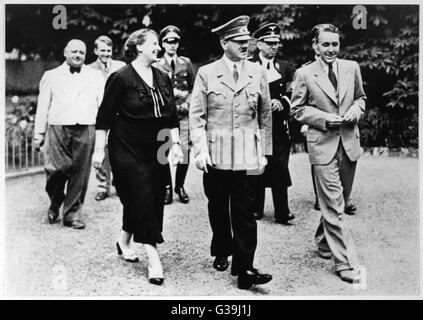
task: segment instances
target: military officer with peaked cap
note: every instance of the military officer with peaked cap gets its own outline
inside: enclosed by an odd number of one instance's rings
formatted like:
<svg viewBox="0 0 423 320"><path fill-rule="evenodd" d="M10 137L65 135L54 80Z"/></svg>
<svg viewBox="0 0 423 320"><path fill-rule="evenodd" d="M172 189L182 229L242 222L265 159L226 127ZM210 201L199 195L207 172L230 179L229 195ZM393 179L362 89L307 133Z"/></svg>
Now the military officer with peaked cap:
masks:
<svg viewBox="0 0 423 320"><path fill-rule="evenodd" d="M159 35L159 39L161 40L161 44L165 51L164 55L156 65L171 77L173 86L175 99L180 127L180 141L182 150L184 154L184 163L177 164L175 179L175 193L178 194L179 200L183 203L188 203L189 197L184 188L184 183L188 169L190 144L189 139L189 131L188 120L189 104L195 76L193 67L189 58L177 55L177 50L179 46L180 36L181 32L179 28L173 25L169 25L162 29ZM172 179L169 165L165 168L167 177L167 182L165 198L165 204L169 204L173 201L172 183Z"/></svg>
<svg viewBox="0 0 423 320"><path fill-rule="evenodd" d="M247 60L248 41L251 37L248 28L249 16L240 16L211 31L218 35L224 52L222 58L200 68L196 77L192 94L189 115L190 131L196 166L204 172L203 183L205 193L208 199L208 212L213 235L211 245L211 255L215 257L213 265L216 270L225 271L228 267L228 256L232 255L232 275L238 275L238 288L248 289L255 284L264 284L272 279L271 275L261 273L253 267L253 263L257 242L257 224L252 213L252 203L254 188L252 188L254 176L250 173L264 168L267 162L265 156L272 154L272 117L268 84L264 70L258 65Z"/></svg>
<svg viewBox="0 0 423 320"><path fill-rule="evenodd" d="M291 146L288 122L290 109L290 98L292 90L291 85L295 71L289 62L275 58L279 47L281 43L280 30L276 23L268 23L257 30L253 35L257 40L258 51L250 60L263 66L266 71L269 83L270 90L273 124L272 123L273 139L273 152L272 156L268 158L268 164L263 174L258 177L258 181L255 204L255 216L258 220L262 218L263 214L265 199L265 187L271 187L273 199L275 223L288 224L290 220L294 219L294 215L290 212L288 202L288 187L292 184L288 164Z"/></svg>

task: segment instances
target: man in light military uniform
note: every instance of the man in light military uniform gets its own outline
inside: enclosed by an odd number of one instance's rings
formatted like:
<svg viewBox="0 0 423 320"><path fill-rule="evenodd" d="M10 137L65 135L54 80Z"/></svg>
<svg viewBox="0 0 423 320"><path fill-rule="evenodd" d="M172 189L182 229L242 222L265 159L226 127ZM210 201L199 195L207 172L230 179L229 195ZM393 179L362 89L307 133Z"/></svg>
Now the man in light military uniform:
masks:
<svg viewBox="0 0 423 320"><path fill-rule="evenodd" d="M263 174L258 177L258 182L255 205L255 217L258 221L263 217L265 198L265 187L271 187L273 199L275 222L280 224L289 225L289 221L296 217L290 211L288 201L288 187L292 184L288 165L290 152L291 143L288 124L290 109L290 99L292 91L291 85L295 70L288 61L282 60L275 58L279 47L281 43L280 34L280 30L276 23L268 23L257 30L253 35L257 40L258 53L253 56L250 61L255 62L262 66L266 70L268 78L270 90L272 114L273 148L272 156L268 157L269 162Z"/></svg>
<svg viewBox="0 0 423 320"><path fill-rule="evenodd" d="M160 59L157 65L160 69L169 74L173 84L175 100L180 126L180 141L182 150L184 154L184 162L177 164L175 179L175 193L178 194L179 200L183 203L188 203L189 197L184 188L185 178L188 170L189 158L189 130L188 121L189 103L194 81L194 70L191 62L189 58L177 55L177 50L179 46L180 36L180 30L176 26L170 25L161 30L159 36L162 46L165 50L164 56ZM172 179L169 165L167 165L167 181L165 199L165 204L169 204L173 201L172 186Z"/></svg>
<svg viewBox="0 0 423 320"><path fill-rule="evenodd" d="M113 47L113 42L109 37L102 35L95 40L94 49L94 54L98 57L96 61L88 65L90 67L100 71L104 77L103 88L109 75L126 65L124 62L112 59ZM111 169L106 145L106 154L102 168L96 168L97 189L97 193L94 200L100 201L103 200L110 195L111 181Z"/></svg>
<svg viewBox="0 0 423 320"><path fill-rule="evenodd" d="M228 256L232 255L232 275L238 275L238 289L249 289L254 284L264 284L272 279L271 275L260 273L253 265L254 256L257 243L257 224L254 218L252 208L254 193L253 185L255 176L251 175L252 171L263 170L267 163L266 156L272 154L272 114L270 108L269 88L265 72L260 66L247 60L248 41L251 37L248 28L249 16L240 16L211 31L219 35L224 54L222 58L199 69L194 85L189 113L190 131L196 166L204 172L203 182L205 193L208 199L208 212L213 235L211 246L211 255L215 257L213 265L216 270L223 271L228 268Z"/></svg>

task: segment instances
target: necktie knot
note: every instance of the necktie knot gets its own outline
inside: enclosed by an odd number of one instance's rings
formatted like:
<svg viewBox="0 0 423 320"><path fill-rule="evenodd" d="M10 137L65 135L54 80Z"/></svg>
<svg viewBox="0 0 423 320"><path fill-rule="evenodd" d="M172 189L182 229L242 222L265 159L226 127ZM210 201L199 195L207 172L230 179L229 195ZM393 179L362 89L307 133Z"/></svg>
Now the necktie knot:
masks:
<svg viewBox="0 0 423 320"><path fill-rule="evenodd" d="M270 62L268 62L266 68L267 66L267 70L270 70Z"/></svg>
<svg viewBox="0 0 423 320"><path fill-rule="evenodd" d="M81 67L70 66L69 68L71 73L73 74L75 72L79 73L81 71Z"/></svg>
<svg viewBox="0 0 423 320"><path fill-rule="evenodd" d="M238 70L237 71L237 66L235 63L233 66L233 75L235 82L237 82L239 77Z"/></svg>

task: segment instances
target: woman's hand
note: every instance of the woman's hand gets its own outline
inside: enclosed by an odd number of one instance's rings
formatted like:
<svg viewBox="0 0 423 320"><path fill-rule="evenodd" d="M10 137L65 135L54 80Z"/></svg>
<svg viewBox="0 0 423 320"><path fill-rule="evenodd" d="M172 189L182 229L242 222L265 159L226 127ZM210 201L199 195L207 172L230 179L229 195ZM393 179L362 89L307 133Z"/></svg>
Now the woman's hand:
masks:
<svg viewBox="0 0 423 320"><path fill-rule="evenodd" d="M93 167L97 169L101 168L101 167L103 164L105 156L105 151L103 150L101 151L96 151L93 153L92 160Z"/></svg>
<svg viewBox="0 0 423 320"><path fill-rule="evenodd" d="M183 153L181 147L179 143L173 143L172 147L170 151L170 160L172 165L174 166L179 163L182 163L183 161Z"/></svg>

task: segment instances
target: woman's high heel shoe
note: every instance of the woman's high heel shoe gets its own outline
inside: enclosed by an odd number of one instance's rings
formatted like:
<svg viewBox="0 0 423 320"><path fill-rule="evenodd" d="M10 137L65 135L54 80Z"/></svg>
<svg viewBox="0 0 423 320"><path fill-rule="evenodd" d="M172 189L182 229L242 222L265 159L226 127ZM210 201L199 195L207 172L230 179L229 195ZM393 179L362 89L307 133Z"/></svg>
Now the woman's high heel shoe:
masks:
<svg viewBox="0 0 423 320"><path fill-rule="evenodd" d="M153 268L149 266L148 267L148 279L151 284L158 285L162 285L164 281L164 277L162 272L153 271Z"/></svg>
<svg viewBox="0 0 423 320"><path fill-rule="evenodd" d="M119 244L119 242L116 243L117 251L118 255L120 256L122 255L125 261L133 263L138 262L139 262L139 260L135 253L133 252L129 254L124 254Z"/></svg>

